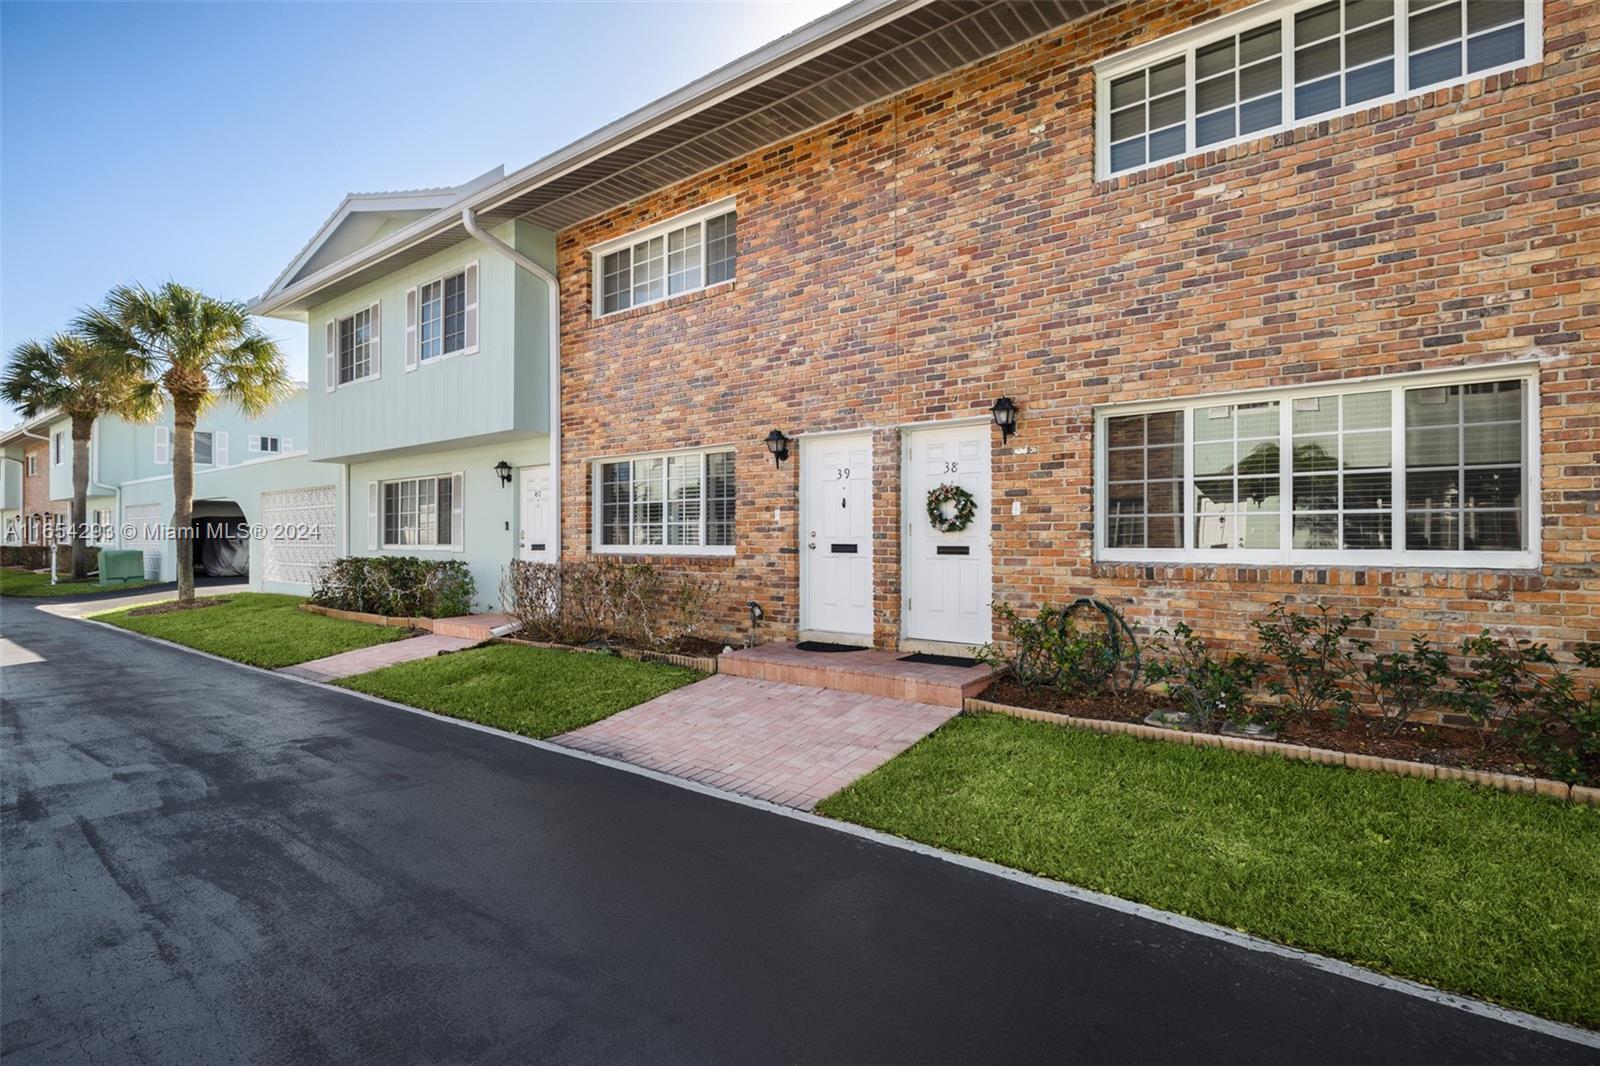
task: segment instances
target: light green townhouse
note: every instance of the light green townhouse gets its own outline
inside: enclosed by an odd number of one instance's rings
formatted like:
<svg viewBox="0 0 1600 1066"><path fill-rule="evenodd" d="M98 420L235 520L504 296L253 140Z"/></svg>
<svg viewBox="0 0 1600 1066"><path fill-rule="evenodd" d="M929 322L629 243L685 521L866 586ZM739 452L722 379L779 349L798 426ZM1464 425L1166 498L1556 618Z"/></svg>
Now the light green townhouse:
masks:
<svg viewBox="0 0 1600 1066"><path fill-rule="evenodd" d="M250 587L269 591L308 592L318 570L337 550L340 521L330 472L308 461L306 389L302 383L291 396L255 419L228 405L217 405L202 416L195 433L195 518L198 538L196 558L219 571L247 570ZM97 547L135 549L145 553L147 574L168 581L176 578L176 541L165 533L174 510L172 479L172 427L170 411L154 423L136 424L108 415L97 420L90 438L88 516ZM6 545L40 544L70 516L74 451L69 419L47 412L0 435L5 491L0 523Z"/></svg>
<svg viewBox="0 0 1600 1066"><path fill-rule="evenodd" d="M464 561L473 575L481 607L496 606L502 570L511 559L555 559L558 523L551 477L558 396L552 385L558 323L554 233L519 220L504 218L434 242L402 264L348 271L347 258L411 236L412 227L502 181L499 168L458 187L348 196L251 310L308 326L309 458L338 488L337 514L350 516L338 552L353 555L397 554Z"/></svg>

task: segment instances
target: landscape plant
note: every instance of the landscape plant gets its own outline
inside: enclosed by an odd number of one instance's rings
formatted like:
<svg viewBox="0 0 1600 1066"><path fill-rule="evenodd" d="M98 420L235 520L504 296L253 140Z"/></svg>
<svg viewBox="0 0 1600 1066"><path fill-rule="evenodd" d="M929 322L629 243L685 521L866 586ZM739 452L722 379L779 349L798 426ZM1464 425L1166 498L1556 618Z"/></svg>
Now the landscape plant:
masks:
<svg viewBox="0 0 1600 1066"><path fill-rule="evenodd" d="M1370 650L1370 642L1357 636L1355 631L1370 629L1373 617L1370 611L1357 616L1334 614L1332 608L1320 601L1306 610L1293 610L1285 601L1274 602L1266 618L1252 622L1263 657L1273 661L1266 671L1265 689L1277 698L1275 717L1290 717L1309 723L1322 714L1330 714L1342 728L1355 708L1355 680L1360 672L1358 657Z"/></svg>
<svg viewBox="0 0 1600 1066"><path fill-rule="evenodd" d="M247 417L257 417L291 393L293 385L277 343L255 328L242 302L214 298L171 280L154 291L138 285L119 285L108 294L103 307L84 311L75 326L97 350L105 377L129 383L130 399L136 410L148 413L160 408L163 398L172 405L174 422L171 457L174 500L173 529L176 535L178 600L186 604L194 602L193 552L194 432L199 415L220 401L234 405Z"/></svg>
<svg viewBox="0 0 1600 1066"><path fill-rule="evenodd" d="M87 502L90 473L90 443L95 422L102 414L116 414L135 420L154 414L150 395L135 389L133 377L124 369L111 364L94 341L81 333L63 332L43 341L27 341L14 349L0 382L0 396L28 420L50 410L70 419L70 436L73 443L71 521L71 577L81 579L88 574L94 559L87 541Z"/></svg>
<svg viewBox="0 0 1600 1066"><path fill-rule="evenodd" d="M1452 675L1448 655L1423 636L1413 636L1410 650L1377 653L1365 665L1361 675L1361 685L1371 704L1379 713L1379 720L1390 735L1398 734L1418 713L1443 704L1446 699Z"/></svg>
<svg viewBox="0 0 1600 1066"><path fill-rule="evenodd" d="M476 590L474 578L464 561L388 555L338 558L321 571L309 601L328 608L398 617L447 618L471 613Z"/></svg>
<svg viewBox="0 0 1600 1066"><path fill-rule="evenodd" d="M1137 640L1116 608L1099 600L1082 598L1065 607L1046 605L1029 617L1005 602L994 603L992 614L1006 629L1006 640L977 647L974 658L1003 670L1027 688L1053 687L1071 695L1086 695L1133 687L1140 674Z"/></svg>
<svg viewBox="0 0 1600 1066"><path fill-rule="evenodd" d="M653 649L670 648L695 635L703 624L706 605L720 586L717 581L686 575L672 580L647 563L600 556L554 563L514 561L502 572L501 599L507 611L521 623L519 634L533 639L576 645L613 641Z"/></svg>
<svg viewBox="0 0 1600 1066"><path fill-rule="evenodd" d="M1264 668L1261 660L1242 652L1215 656L1200 636L1186 623L1179 622L1170 629L1157 630L1156 657L1146 666L1146 676L1153 681L1166 683L1168 693L1190 716L1192 726L1207 732L1214 731L1225 723L1241 726L1260 719L1254 695Z"/></svg>
<svg viewBox="0 0 1600 1066"><path fill-rule="evenodd" d="M1582 643L1573 652L1578 670L1559 661L1546 643L1497 637L1486 630L1463 641L1460 651L1468 666L1448 694L1448 703L1459 713L1467 714L1480 726L1486 745L1509 741L1542 772L1574 784L1600 780L1600 686L1593 673L1600 670L1600 644ZM1577 670L1590 672L1587 685L1580 684Z"/></svg>

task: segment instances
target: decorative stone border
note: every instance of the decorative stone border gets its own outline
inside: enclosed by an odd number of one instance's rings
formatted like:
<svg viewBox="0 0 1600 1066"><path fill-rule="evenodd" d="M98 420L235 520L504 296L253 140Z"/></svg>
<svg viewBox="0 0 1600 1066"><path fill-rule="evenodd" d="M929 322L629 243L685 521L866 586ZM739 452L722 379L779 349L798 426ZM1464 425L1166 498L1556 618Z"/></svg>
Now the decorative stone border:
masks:
<svg viewBox="0 0 1600 1066"><path fill-rule="evenodd" d="M985 712L1107 734L1120 733L1142 738L1198 746L1219 747L1243 753L1349 767L1353 769L1432 779L1454 779L1505 791L1545 795L1576 803L1600 807L1600 788L1572 785L1553 780L1338 751L1273 741L1178 730L1113 720L1091 719L967 698L963 705L963 713Z"/></svg>
<svg viewBox="0 0 1600 1066"><path fill-rule="evenodd" d="M684 655L635 649L625 647L616 649L616 654L632 660L658 662L695 670L707 674L719 673L717 658ZM498 637L493 642L522 646L592 654L609 654L605 649L582 647L553 642L536 641L511 637Z"/></svg>
<svg viewBox="0 0 1600 1066"><path fill-rule="evenodd" d="M394 628L408 628L433 633L434 620L429 618L388 616L376 614L335 609L307 603L298 604L300 610L332 618Z"/></svg>

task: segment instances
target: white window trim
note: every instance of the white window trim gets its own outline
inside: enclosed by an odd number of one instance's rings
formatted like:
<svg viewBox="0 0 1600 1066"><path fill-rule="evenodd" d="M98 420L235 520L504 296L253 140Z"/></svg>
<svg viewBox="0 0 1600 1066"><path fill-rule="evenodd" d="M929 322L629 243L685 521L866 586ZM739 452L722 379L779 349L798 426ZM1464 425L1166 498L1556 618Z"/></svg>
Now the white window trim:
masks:
<svg viewBox="0 0 1600 1066"><path fill-rule="evenodd" d="M737 266L733 277L714 283L706 284L705 241L702 232L702 285L676 293L665 294L666 282L665 259L663 263L663 296L611 312L604 312L603 259L609 254L687 226L704 222L730 212L737 214L736 197L730 196L594 246L590 247L592 290L592 317L597 320L624 314L639 308L649 307L693 293L715 290L733 284L737 279Z"/></svg>
<svg viewBox="0 0 1600 1066"><path fill-rule="evenodd" d="M421 552L438 552L452 554L459 554L465 551L465 529L460 530L461 535L458 543L451 543L427 545L391 543L385 540L386 527L384 511L384 489L387 485L410 481L462 479L462 491L464 496L464 475L462 470L442 473L414 475L375 480L377 496L376 520L377 524L375 541L377 548L384 551ZM465 501L461 499L459 510L456 500L452 499L452 536L456 531L454 525L458 509L461 522L465 521Z"/></svg>
<svg viewBox="0 0 1600 1066"><path fill-rule="evenodd" d="M1329 120L1342 115L1357 113L1544 62L1543 0L1524 0L1524 58L1414 90L1409 87L1408 13L1406 0L1395 0L1396 40L1394 93L1303 118L1293 117L1294 69L1293 16L1328 0L1268 0L1094 63L1096 79L1095 94L1096 180L1103 181L1132 175ZM1283 123L1197 148L1195 137L1195 51L1217 41L1276 19L1281 20L1283 31ZM1110 84L1113 80L1180 55L1186 58L1185 81L1186 91L1185 152L1116 172L1110 169Z"/></svg>
<svg viewBox="0 0 1600 1066"><path fill-rule="evenodd" d="M1327 567L1350 569L1531 569L1540 566L1542 533L1539 371L1538 363L1516 362L1449 371L1378 375L1286 388L1260 389L1101 406L1094 409L1094 560L1107 563L1206 564ZM1393 494L1392 522L1397 538L1403 538L1405 522L1405 456L1404 389L1517 380L1524 382L1524 493L1528 551L1309 550L1292 548L1292 507L1286 506L1281 513L1289 519L1280 523L1280 547L1275 550L1198 550L1191 547L1150 549L1109 548L1106 543L1108 510L1107 419L1134 413L1179 410L1184 411L1182 530L1186 546L1193 540L1193 411L1216 406L1278 400L1287 412L1295 398L1393 390L1395 415L1391 423ZM1292 455L1292 418L1280 417L1280 455ZM1292 500L1292 464L1280 463L1280 499Z"/></svg>
<svg viewBox="0 0 1600 1066"><path fill-rule="evenodd" d="M735 513L734 545L635 545L607 545L602 543L603 535L602 519L603 515L602 467L607 464L676 457L701 456L702 488L702 532L708 521L705 496L705 456L738 450L731 444L718 446L605 456L591 460L592 537L591 550L596 554L632 556L679 556L734 557L737 546L737 507ZM735 477L736 501L739 463L735 455Z"/></svg>
<svg viewBox="0 0 1600 1066"><path fill-rule="evenodd" d="M52 466L63 466L66 448L64 441L65 431L56 431L52 436L51 444Z"/></svg>
<svg viewBox="0 0 1600 1066"><path fill-rule="evenodd" d="M194 460L194 467L216 467L217 440L216 431L209 429L202 429L196 428L192 433L191 448L196 442L201 433L207 435L211 441L211 461L201 462L196 456Z"/></svg>
<svg viewBox="0 0 1600 1066"><path fill-rule="evenodd" d="M38 452L27 454L27 477L38 477L38 466L37 462L38 456Z"/></svg>
<svg viewBox="0 0 1600 1066"><path fill-rule="evenodd" d="M417 322L416 329L417 358L414 366L408 366L409 371L440 363L459 356L476 354L481 348L478 342L450 351L443 351L438 355L425 359L420 353L420 330L422 305L421 290L435 283L441 283L441 346L443 342L442 301L442 282L458 274L463 275L463 299L466 300L468 269L478 270L479 302L463 303L463 340L470 332L466 324L466 315L469 308L476 309L481 301L482 276L478 259L418 283L414 288L417 295ZM413 329L408 326L408 333Z"/></svg>
<svg viewBox="0 0 1600 1066"><path fill-rule="evenodd" d="M324 352L325 369L330 361L333 375L333 386L324 391L332 391L379 379L381 375L381 301L376 301L352 308L348 312L333 314L328 323L331 327L334 347L331 354ZM365 376L353 378L347 382L338 382L338 344L339 326L343 320L352 318L363 311L369 311L369 369Z"/></svg>

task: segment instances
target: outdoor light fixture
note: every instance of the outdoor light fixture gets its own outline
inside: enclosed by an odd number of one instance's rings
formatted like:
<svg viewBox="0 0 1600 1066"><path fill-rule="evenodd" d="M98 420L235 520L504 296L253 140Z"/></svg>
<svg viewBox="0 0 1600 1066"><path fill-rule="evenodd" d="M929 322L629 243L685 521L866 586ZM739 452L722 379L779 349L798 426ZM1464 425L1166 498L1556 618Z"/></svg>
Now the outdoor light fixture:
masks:
<svg viewBox="0 0 1600 1066"><path fill-rule="evenodd" d="M789 445L791 441L781 430L773 429L768 435L765 440L767 448L774 458L776 466L780 466L783 461L789 457Z"/></svg>
<svg viewBox="0 0 1600 1066"><path fill-rule="evenodd" d="M500 480L502 486L508 485L512 479L512 469L509 463L505 460L501 460L495 465L494 470Z"/></svg>
<svg viewBox="0 0 1600 1066"><path fill-rule="evenodd" d="M1015 431L1018 409L1011 399L1005 396L1001 396L994 401L991 409L991 413L994 424L1000 428L1002 435L1002 443L1006 442Z"/></svg>

